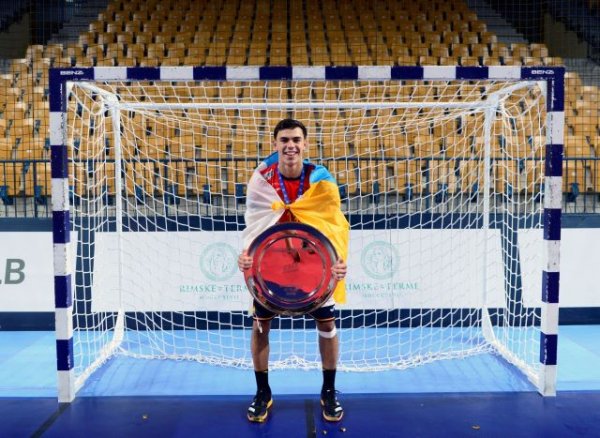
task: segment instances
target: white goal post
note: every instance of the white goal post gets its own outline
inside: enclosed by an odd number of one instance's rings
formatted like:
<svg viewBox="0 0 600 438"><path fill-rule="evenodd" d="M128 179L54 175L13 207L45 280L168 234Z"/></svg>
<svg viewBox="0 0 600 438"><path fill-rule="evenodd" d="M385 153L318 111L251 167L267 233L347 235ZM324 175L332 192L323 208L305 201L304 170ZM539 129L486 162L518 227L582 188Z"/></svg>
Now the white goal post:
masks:
<svg viewBox="0 0 600 438"><path fill-rule="evenodd" d="M327 166L339 184L343 210L351 224L347 302L337 305L341 350L339 369L358 372L408 368L441 359L458 359L481 353L497 353L522 371L544 396L556 394L559 257L562 192L563 106L563 68L553 67L366 67L111 67L50 69L50 112L57 353L60 402L71 402L90 374L113 356L122 355L144 359L184 359L225 366L251 367L249 297L235 263L241 244L246 183L256 166L271 153L272 129L281 118L296 118L308 125L309 160ZM308 317L275 319L271 340L271 368L318 368L320 364L313 321Z"/></svg>

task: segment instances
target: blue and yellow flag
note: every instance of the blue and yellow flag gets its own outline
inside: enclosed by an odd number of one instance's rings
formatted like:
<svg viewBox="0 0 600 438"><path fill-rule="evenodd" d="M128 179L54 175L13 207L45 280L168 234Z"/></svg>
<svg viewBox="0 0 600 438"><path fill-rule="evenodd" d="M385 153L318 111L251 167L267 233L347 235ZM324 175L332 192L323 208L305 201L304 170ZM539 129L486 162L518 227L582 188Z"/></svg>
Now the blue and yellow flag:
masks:
<svg viewBox="0 0 600 438"><path fill-rule="evenodd" d="M302 196L288 206L282 201L277 192L264 178L260 171L278 160L277 153L273 153L262 162L254 172L248 184L245 219L246 227L243 233L244 248L248 248L253 240L260 234L272 225L276 224L286 209L289 209L299 222L312 226L320 231L330 240L336 251L339 258L346 261L348 256L349 224L341 210L341 202L336 181L325 167L317 165L310 175L310 187ZM334 301L341 304L345 302L345 281L339 281L334 292Z"/></svg>

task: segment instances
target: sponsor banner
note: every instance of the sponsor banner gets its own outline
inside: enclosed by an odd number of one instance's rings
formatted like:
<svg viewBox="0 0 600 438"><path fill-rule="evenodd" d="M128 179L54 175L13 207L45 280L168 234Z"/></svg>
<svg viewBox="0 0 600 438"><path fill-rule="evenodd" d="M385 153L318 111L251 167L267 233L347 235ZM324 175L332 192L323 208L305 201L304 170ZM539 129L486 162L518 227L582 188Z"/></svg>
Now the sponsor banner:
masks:
<svg viewBox="0 0 600 438"><path fill-rule="evenodd" d="M600 295L597 288L598 276L598 262L600 258L600 229L567 228L561 230L560 283L559 307L600 307ZM526 306L541 306L542 269L546 260L546 243L543 239L543 230L520 230L519 235L519 246L522 263L523 279L523 299Z"/></svg>
<svg viewBox="0 0 600 438"><path fill-rule="evenodd" d="M484 232L480 230L373 230L351 232L349 271L347 278L347 302L339 307L346 309L401 308L448 308L490 306L504 305L502 265L498 231L488 231L487 256L484 252ZM240 232L210 232L158 233L123 233L120 250L114 233L96 233L92 307L93 311L109 311L118 309L121 301L125 311L213 311L248 310L251 306L250 296L246 289L242 274L237 270L237 258L241 245ZM486 263L490 274L488 280L484 285L484 267Z"/></svg>
<svg viewBox="0 0 600 438"><path fill-rule="evenodd" d="M388 230L352 231L347 288L348 303L339 308L462 308L479 307L483 305L494 306L502 304L503 286L499 240L499 232L491 229L487 235L487 257L485 253L485 232L480 230L455 230ZM488 281L484 283L484 266L488 269Z"/></svg>
<svg viewBox="0 0 600 438"><path fill-rule="evenodd" d="M367 230L351 232L347 294L347 304L337 306L344 309L401 308L439 308L478 307L483 303L491 307L504 306L504 272L499 231L488 231L488 251L484 255L482 230ZM91 297L93 311L119 309L121 300L126 311L214 311L249 310L251 302L241 274L237 269L237 255L241 246L239 234L234 232L184 232L178 233L124 233L120 251L115 233L97 233L94 241L80 246L95 255L92 265L93 274L86 279L91 284L82 291ZM33 312L54 310L52 234L48 232L1 232L0 237L0 311ZM600 259L600 229L563 229L561 247L561 307L600 307L600 297L595 286L597 275L594 264ZM520 230L518 236L524 306L539 306L541 299L541 272L545 257L545 248L541 230ZM484 265L488 271L487 283L483 279Z"/></svg>
<svg viewBox="0 0 600 438"><path fill-rule="evenodd" d="M12 311L45 312L54 310L54 294L53 249L52 232L1 232L0 237L0 311ZM76 237L76 233L72 233L72 242Z"/></svg>
<svg viewBox="0 0 600 438"><path fill-rule="evenodd" d="M115 233L95 233L95 257L92 294L92 311L111 311L117 309L122 300L124 311L164 311L245 310L251 307L250 297L237 264L241 232L173 232L123 233L120 245Z"/></svg>

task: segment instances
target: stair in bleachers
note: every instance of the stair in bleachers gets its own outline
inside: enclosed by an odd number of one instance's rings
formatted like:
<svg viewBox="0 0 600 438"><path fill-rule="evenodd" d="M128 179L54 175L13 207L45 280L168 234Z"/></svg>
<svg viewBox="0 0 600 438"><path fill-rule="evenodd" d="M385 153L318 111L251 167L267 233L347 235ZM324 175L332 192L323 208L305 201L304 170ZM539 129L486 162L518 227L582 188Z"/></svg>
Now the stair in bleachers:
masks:
<svg viewBox="0 0 600 438"><path fill-rule="evenodd" d="M64 23L64 24L60 31L54 34L47 44L58 43L65 44L78 41L78 38L81 33L88 31L89 24L93 21L97 19L99 13L105 10L110 0L92 0L83 5L74 13L71 19Z"/></svg>
<svg viewBox="0 0 600 438"><path fill-rule="evenodd" d="M466 4L471 10L477 14L478 18L487 24L488 31L492 32L496 34L499 42L509 45L512 43L528 43L521 33L517 31L497 12L484 0L466 0Z"/></svg>
<svg viewBox="0 0 600 438"><path fill-rule="evenodd" d="M0 31L6 31L8 28L10 26L17 21L21 20L23 15L28 9L28 5L24 2L2 1L0 4Z"/></svg>
<svg viewBox="0 0 600 438"><path fill-rule="evenodd" d="M564 58L565 67L566 67L568 71L572 71L577 72L581 79L584 85L589 85L598 86L598 79L600 76L600 66L588 58Z"/></svg>

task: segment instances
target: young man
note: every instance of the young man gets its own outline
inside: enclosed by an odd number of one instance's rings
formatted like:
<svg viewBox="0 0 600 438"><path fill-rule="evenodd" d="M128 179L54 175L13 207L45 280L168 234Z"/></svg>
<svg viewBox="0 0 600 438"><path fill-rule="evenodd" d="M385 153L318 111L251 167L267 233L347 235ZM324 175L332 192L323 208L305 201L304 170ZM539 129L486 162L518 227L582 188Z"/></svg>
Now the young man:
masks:
<svg viewBox="0 0 600 438"><path fill-rule="evenodd" d="M303 160L304 153L308 146L306 128L301 122L291 119L283 119L275 126L273 146L278 159L259 170L263 178L274 188L281 199L287 205L292 204L310 189L311 176L317 166ZM323 385L321 391L322 415L328 421L339 421L343 416L343 409L336 397L335 380L339 348L338 338L336 334L334 300L330 299L321 307L309 315L315 319L319 336L319 344L323 373ZM254 318L251 341L251 350L257 386L257 392L247 412L248 420L255 422L262 422L266 420L273 401L268 379L269 341L270 322L276 315L254 301ZM332 272L338 281L345 279L347 268L346 264L341 258L332 266ZM252 268L252 258L243 250L238 259L238 267L243 271ZM279 222L299 221L288 207L279 219Z"/></svg>

